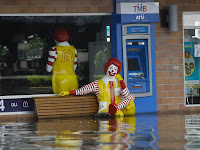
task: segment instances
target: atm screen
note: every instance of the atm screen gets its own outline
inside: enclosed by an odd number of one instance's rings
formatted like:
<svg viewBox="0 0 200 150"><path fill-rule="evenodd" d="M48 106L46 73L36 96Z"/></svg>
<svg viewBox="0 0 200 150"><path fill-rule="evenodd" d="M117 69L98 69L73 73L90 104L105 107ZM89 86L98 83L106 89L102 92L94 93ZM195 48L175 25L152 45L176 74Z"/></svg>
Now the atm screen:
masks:
<svg viewBox="0 0 200 150"><path fill-rule="evenodd" d="M140 70L140 65L138 59L139 58L128 58L128 70L131 71L140 71L141 69Z"/></svg>

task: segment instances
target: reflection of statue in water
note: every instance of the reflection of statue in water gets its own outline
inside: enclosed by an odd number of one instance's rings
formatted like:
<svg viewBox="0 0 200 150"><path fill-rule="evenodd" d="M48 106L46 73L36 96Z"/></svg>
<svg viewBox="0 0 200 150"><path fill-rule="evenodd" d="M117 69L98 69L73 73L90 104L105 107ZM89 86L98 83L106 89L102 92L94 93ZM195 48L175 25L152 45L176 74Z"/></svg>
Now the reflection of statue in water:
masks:
<svg viewBox="0 0 200 150"><path fill-rule="evenodd" d="M56 28L55 35L54 33L56 43L57 43L55 47L53 47L49 50L49 54L48 61L46 66L46 70L50 73L53 69L52 82L53 90L54 94L57 94L64 90L74 90L78 88L78 81L75 74L75 71L77 67L77 52L75 48L68 43L69 39L68 31L63 28L58 28L57 30Z"/></svg>
<svg viewBox="0 0 200 150"><path fill-rule="evenodd" d="M66 131L60 131L58 135L55 136L55 143L56 147L60 147L58 148L68 150L73 149L71 150L75 149L79 149L80 146L81 148L82 143L83 143L81 139L78 138L78 134L80 134L80 132L76 132L68 130L64 130Z"/></svg>
<svg viewBox="0 0 200 150"><path fill-rule="evenodd" d="M59 132L55 137L55 146L60 148L61 149L67 149L65 150L74 149L98 149L103 150L107 149L111 150L124 149L130 149L134 146L133 136L135 132L136 126L136 121L135 116L131 116L133 117L118 117L106 119L98 118L97 120L89 122L97 122L96 126L98 126L98 131L96 130L92 130L88 127L85 132L85 130L80 130L80 126L78 131L64 130Z"/></svg>
<svg viewBox="0 0 200 150"><path fill-rule="evenodd" d="M134 142L132 137L135 132L136 126L136 121L135 116L131 116L133 117L121 117L111 118L106 121L105 120L99 121L99 129L101 132L100 137L99 139L101 144L100 145L99 149L102 150L107 149L111 150L124 149L131 149L131 145L134 145Z"/></svg>

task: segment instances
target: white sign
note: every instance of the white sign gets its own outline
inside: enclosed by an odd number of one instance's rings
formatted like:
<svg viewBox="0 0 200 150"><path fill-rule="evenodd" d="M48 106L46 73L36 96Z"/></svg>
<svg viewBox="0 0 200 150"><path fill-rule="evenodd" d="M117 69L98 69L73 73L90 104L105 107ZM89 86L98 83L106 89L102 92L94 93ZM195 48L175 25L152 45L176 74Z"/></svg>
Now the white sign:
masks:
<svg viewBox="0 0 200 150"><path fill-rule="evenodd" d="M195 51L194 57L200 57L200 45L194 45Z"/></svg>
<svg viewBox="0 0 200 150"><path fill-rule="evenodd" d="M185 84L199 84L199 80L188 80L190 81L185 81Z"/></svg>
<svg viewBox="0 0 200 150"><path fill-rule="evenodd" d="M117 3L116 6L116 13L119 14L146 14L159 13L159 3L157 2L150 2L138 3L140 2L134 3L129 2L126 2L122 3Z"/></svg>

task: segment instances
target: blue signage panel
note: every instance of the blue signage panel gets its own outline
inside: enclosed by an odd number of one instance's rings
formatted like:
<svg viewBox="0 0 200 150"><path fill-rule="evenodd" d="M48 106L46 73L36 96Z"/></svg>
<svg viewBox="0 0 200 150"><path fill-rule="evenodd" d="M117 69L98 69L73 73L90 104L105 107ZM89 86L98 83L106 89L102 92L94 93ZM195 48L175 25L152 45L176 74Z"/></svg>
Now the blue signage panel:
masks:
<svg viewBox="0 0 200 150"><path fill-rule="evenodd" d="M136 33L149 33L149 31L148 26L129 26L131 27L127 27L127 34Z"/></svg>
<svg viewBox="0 0 200 150"><path fill-rule="evenodd" d="M119 18L120 16L120 22L123 23L150 23L159 22L159 14L121 14L123 15L118 15Z"/></svg>
<svg viewBox="0 0 200 150"><path fill-rule="evenodd" d="M0 102L0 113L3 112L12 112L27 111L34 111L35 109L35 103L33 99L31 98L23 98L25 99L21 98L23 99L1 99Z"/></svg>

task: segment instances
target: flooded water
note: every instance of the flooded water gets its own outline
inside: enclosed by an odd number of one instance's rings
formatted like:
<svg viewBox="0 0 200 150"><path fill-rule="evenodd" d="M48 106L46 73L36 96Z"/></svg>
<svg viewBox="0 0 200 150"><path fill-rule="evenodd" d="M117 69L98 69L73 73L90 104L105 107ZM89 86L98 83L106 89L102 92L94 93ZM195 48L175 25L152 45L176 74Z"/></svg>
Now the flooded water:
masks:
<svg viewBox="0 0 200 150"><path fill-rule="evenodd" d="M0 150L8 149L19 150L41 150L45 149L52 150L68 150L75 149L92 150L101 149L116 150L132 149L141 150L168 149L185 149L189 150L200 149L200 115L196 114L192 115L176 114L160 114L158 115L155 114L151 115L137 115L134 117L112 118L79 117L56 119L47 119L39 120L36 122L0 122Z"/></svg>

